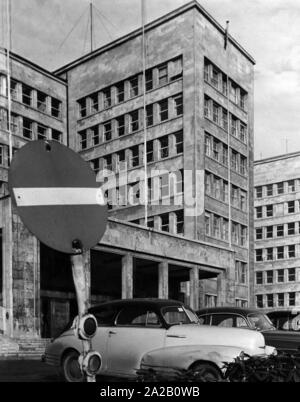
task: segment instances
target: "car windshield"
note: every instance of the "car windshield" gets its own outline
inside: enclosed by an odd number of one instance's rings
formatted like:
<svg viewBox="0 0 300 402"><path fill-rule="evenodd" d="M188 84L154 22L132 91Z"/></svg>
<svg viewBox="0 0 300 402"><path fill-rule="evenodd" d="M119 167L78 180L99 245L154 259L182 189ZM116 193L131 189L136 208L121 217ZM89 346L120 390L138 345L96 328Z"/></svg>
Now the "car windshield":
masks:
<svg viewBox="0 0 300 402"><path fill-rule="evenodd" d="M247 315L248 318L252 327L257 330L261 331L266 330L274 330L275 328L270 320L265 314L261 313L252 313Z"/></svg>
<svg viewBox="0 0 300 402"><path fill-rule="evenodd" d="M199 322L198 318L194 312L188 308L187 307L179 306L166 306L168 307L163 307L161 310L162 315L168 325L194 324L198 324Z"/></svg>

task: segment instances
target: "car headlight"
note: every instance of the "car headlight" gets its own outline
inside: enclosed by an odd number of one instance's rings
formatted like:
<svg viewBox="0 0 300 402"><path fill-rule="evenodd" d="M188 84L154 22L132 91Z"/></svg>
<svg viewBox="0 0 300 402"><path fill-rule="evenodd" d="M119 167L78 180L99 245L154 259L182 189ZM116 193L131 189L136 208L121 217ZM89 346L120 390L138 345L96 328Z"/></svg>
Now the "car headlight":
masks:
<svg viewBox="0 0 300 402"><path fill-rule="evenodd" d="M86 354L81 354L79 357L79 363L82 371L86 373L88 374L86 375L94 376L100 369L102 364L102 360L101 356L98 352L94 351L91 351Z"/></svg>
<svg viewBox="0 0 300 402"><path fill-rule="evenodd" d="M87 340L95 336L95 335L97 331L97 326L98 326L96 318L91 314L88 314L80 318L75 327L75 331L77 331L79 338L83 340Z"/></svg>

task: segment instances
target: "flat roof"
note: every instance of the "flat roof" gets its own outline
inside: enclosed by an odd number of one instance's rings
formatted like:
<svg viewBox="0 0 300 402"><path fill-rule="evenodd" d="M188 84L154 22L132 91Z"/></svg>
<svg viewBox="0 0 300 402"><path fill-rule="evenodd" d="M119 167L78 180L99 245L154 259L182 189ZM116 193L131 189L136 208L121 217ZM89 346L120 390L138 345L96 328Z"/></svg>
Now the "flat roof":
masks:
<svg viewBox="0 0 300 402"><path fill-rule="evenodd" d="M55 74L62 74L67 71L95 57L96 57L102 53L122 44L127 41L132 39L142 34L142 27L135 30L83 56L61 67L53 72ZM192 1L183 6L176 9L153 21L145 25L145 31L149 31L157 26L162 24L169 20L174 18L181 14L186 12L193 8L195 8L211 22L221 33L225 35L225 30L196 0L192 0ZM255 60L229 33L228 37L228 41L230 42L254 64L255 64Z"/></svg>
<svg viewBox="0 0 300 402"><path fill-rule="evenodd" d="M300 151L296 151L296 152L282 154L266 158L254 161L254 165L258 165L263 164L274 162L280 160L282 160L296 157L300 157Z"/></svg>

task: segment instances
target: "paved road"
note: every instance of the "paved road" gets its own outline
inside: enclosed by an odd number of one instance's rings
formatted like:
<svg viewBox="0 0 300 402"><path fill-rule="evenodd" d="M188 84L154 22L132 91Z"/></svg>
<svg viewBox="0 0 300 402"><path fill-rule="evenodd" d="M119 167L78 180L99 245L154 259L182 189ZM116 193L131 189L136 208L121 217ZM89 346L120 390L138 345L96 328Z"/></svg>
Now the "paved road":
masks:
<svg viewBox="0 0 300 402"><path fill-rule="evenodd" d="M2 360L0 363L0 382L59 382L62 381L54 367L49 366L42 362L37 360Z"/></svg>

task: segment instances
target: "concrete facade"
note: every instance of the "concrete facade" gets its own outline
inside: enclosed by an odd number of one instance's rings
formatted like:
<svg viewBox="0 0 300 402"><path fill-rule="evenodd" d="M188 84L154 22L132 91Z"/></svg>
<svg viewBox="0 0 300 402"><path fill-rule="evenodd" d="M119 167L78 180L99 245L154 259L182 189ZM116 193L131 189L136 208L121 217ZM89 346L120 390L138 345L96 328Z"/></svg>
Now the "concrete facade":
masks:
<svg viewBox="0 0 300 402"><path fill-rule="evenodd" d="M71 63L52 74L15 55L11 57L13 86L12 114L18 114L16 130L13 134L14 148L18 148L31 139L54 138L71 147L90 163L101 183L104 179L102 171L107 171L110 215L107 231L98 246L85 255L86 276L91 288L91 304L116 298L155 297L182 299L196 309L206 305L245 305L249 304L249 273L253 264L253 201L252 197L253 173L253 59L230 35L224 50L225 31L195 0L187 5L147 25L145 31L146 55L146 91L143 96L142 53L142 37L140 29ZM2 332L12 337L33 336L49 337L55 335L76 312L76 300L68 256L49 249L29 233L11 207L6 187L8 163L8 135L3 126L0 131L4 157L0 172L3 178L3 196L1 200L2 256ZM147 226L145 220L145 207L140 202L143 196L145 136L147 141L146 153L151 205L147 209ZM2 61L0 107L8 109L5 89L5 57ZM110 171L117 181L111 186ZM125 188L121 181L125 174L127 182ZM61 102L56 116L57 99Z"/></svg>
<svg viewBox="0 0 300 402"><path fill-rule="evenodd" d="M299 194L300 188L300 153L296 152L256 161L254 165L255 191L255 254L256 258L254 284L256 306L270 310L275 309L292 309L300 306L300 287L299 282L300 268L300 222Z"/></svg>

